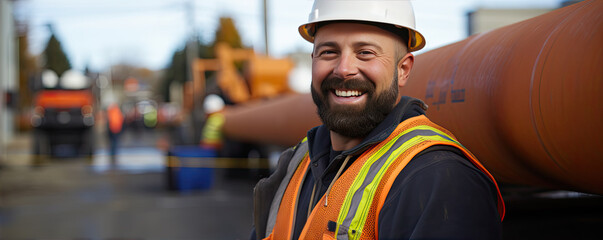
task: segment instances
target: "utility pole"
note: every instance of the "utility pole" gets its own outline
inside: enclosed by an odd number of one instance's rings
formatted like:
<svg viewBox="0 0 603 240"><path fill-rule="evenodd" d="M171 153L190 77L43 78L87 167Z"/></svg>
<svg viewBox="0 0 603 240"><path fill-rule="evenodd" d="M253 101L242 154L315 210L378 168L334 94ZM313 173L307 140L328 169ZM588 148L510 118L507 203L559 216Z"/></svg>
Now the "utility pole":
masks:
<svg viewBox="0 0 603 240"><path fill-rule="evenodd" d="M186 16L185 20L189 28L189 38L186 45L186 53L185 51L186 59L187 81L193 82L193 89L199 89L194 84L200 84L194 82L192 65L198 57L198 35L195 26L195 21L194 0L185 0L184 5ZM196 144L200 141L201 129L204 115L200 106L203 106L202 93L197 93L193 91L192 101L192 108L190 114L190 122L184 127L192 127L192 136L185 136L185 141L191 141Z"/></svg>
<svg viewBox="0 0 603 240"><path fill-rule="evenodd" d="M192 69L191 65L197 57L197 48L198 42L197 44L198 38L197 33L195 28L194 9L194 5L193 0L189 0L184 2L184 6L186 14L186 22L189 27L189 38L187 42L186 50L187 70L187 80L192 82L193 78Z"/></svg>
<svg viewBox="0 0 603 240"><path fill-rule="evenodd" d="M269 56L269 43L268 24L268 10L267 1L269 0L263 0L263 21L264 31L265 49L265 55L268 56Z"/></svg>

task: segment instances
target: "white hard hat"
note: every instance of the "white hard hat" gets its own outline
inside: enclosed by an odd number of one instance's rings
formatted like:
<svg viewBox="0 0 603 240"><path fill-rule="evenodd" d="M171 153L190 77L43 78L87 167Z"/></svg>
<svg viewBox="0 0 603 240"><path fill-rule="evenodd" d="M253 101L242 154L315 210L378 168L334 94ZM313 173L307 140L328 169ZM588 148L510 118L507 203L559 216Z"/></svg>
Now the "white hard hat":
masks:
<svg viewBox="0 0 603 240"><path fill-rule="evenodd" d="M409 36L408 45L409 51L417 51L424 47L425 40L422 34L415 30L415 21L414 12L410 0L315 0L311 13L309 15L308 23L302 25L298 28L299 32L304 39L310 42L314 42L314 35L316 31L316 24L321 22L336 21L361 21L375 23L380 23L393 26L392 30L409 31Z"/></svg>
<svg viewBox="0 0 603 240"><path fill-rule="evenodd" d="M203 104L205 113L209 114L217 112L223 109L225 105L224 100L219 96L215 94L211 94L207 96L206 96Z"/></svg>
<svg viewBox="0 0 603 240"><path fill-rule="evenodd" d="M55 72L55 71L47 69L43 71L41 77L43 87L48 88L55 88L57 85L59 81L59 78Z"/></svg>
<svg viewBox="0 0 603 240"><path fill-rule="evenodd" d="M64 72L61 77L61 81L60 83L62 88L67 89L80 89L87 88L89 85L89 81L87 77L85 75L78 71L70 69Z"/></svg>

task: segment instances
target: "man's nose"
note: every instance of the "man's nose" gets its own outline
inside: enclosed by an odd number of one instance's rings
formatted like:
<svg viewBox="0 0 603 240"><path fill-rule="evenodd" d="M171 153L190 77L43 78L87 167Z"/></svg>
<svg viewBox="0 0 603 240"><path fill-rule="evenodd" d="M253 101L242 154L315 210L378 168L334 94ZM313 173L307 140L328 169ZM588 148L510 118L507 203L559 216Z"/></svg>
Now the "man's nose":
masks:
<svg viewBox="0 0 603 240"><path fill-rule="evenodd" d="M333 71L334 75L343 79L346 79L355 76L359 72L357 64L357 60L353 54L341 54L340 58L335 67Z"/></svg>

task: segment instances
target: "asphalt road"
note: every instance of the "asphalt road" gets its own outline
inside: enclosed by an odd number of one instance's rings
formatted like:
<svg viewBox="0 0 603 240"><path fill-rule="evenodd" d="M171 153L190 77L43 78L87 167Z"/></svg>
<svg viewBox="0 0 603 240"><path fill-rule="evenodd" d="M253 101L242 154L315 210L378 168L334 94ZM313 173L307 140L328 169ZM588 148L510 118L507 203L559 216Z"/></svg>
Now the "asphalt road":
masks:
<svg viewBox="0 0 603 240"><path fill-rule="evenodd" d="M252 189L257 180L249 177L232 178L227 169L214 169L211 185L207 189L187 191L168 191L166 187L165 153L154 147L158 132L143 132L124 136L118 157L112 160L107 154L102 143L92 159L51 159L40 166L32 167L29 163L30 156L28 136L22 136L2 154L4 161L3 166L0 170L0 239L247 239L250 233L252 224Z"/></svg>

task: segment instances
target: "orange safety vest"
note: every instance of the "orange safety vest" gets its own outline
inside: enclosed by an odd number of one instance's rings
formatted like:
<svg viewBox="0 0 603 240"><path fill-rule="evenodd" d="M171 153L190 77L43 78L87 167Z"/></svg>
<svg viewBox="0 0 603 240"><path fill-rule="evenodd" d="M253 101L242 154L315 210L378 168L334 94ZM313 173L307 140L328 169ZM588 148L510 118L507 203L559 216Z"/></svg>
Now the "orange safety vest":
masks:
<svg viewBox="0 0 603 240"><path fill-rule="evenodd" d="M123 126L124 118L122 113L118 105L116 104L111 104L107 109L107 117L109 125L109 129L112 133L116 134L120 132L121 132Z"/></svg>
<svg viewBox="0 0 603 240"><path fill-rule="evenodd" d="M300 235L300 239L378 239L378 224L379 214L390 189L397 176L413 157L422 151L434 145L446 145L455 147L461 150L468 159L480 170L490 178L496 187L498 195L498 212L503 220L505 212L504 203L496 182L492 176L474 156L456 140L450 132L428 120L425 116L421 115L401 122L387 139L367 150L353 162L350 166L335 182L330 192L326 193L313 209ZM289 181L285 180L281 183L285 193L278 191L270 211L273 216L269 217L266 232L271 234L266 239L291 239L292 237L299 193L310 162L307 152L303 156L299 154L294 155L289 166L293 166L295 170ZM335 231L329 225L333 225L336 223ZM304 141L302 145L308 143Z"/></svg>

